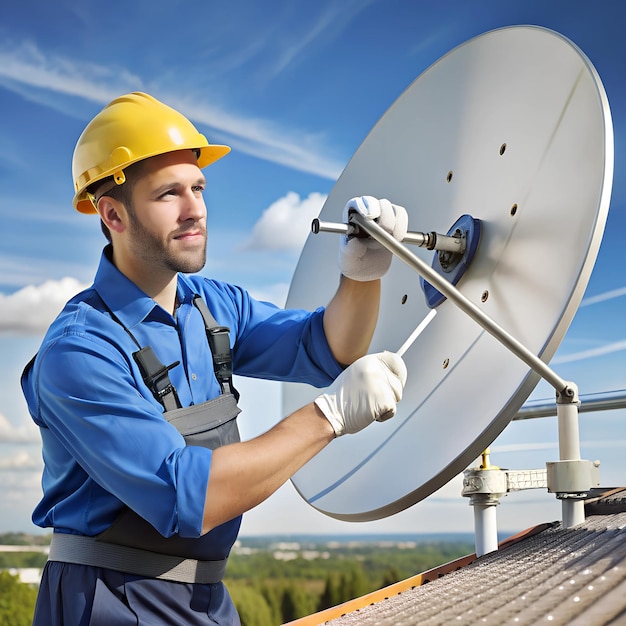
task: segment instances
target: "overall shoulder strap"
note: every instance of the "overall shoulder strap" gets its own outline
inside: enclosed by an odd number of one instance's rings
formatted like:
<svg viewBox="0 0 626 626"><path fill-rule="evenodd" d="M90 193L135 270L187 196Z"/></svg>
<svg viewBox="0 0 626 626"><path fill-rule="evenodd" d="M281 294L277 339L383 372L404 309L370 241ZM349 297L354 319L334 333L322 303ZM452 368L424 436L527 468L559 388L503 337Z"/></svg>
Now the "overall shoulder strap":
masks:
<svg viewBox="0 0 626 626"><path fill-rule="evenodd" d="M172 369L180 364L179 360L167 366L161 363L151 346L147 346L135 352L132 355L140 370L145 384L151 391L156 400L160 402L166 412L180 408L181 406L176 389L170 380L168 371Z"/></svg>
<svg viewBox="0 0 626 626"><path fill-rule="evenodd" d="M215 375L222 388L223 393L232 393L237 401L239 398L239 393L234 387L232 379L233 374L232 353L230 346L229 328L225 326L220 326L212 315L205 302L200 295L196 294L193 298L193 303L198 309L204 321L205 329L207 338L212 354L214 370Z"/></svg>
<svg viewBox="0 0 626 626"><path fill-rule="evenodd" d="M169 377L169 371L180 364L180 360L166 366L162 364L151 346L142 347L132 333L112 311L98 294L103 306L114 321L122 327L139 349L131 354L139 368L144 382L155 398L163 407L165 411L173 410L181 407L177 392Z"/></svg>

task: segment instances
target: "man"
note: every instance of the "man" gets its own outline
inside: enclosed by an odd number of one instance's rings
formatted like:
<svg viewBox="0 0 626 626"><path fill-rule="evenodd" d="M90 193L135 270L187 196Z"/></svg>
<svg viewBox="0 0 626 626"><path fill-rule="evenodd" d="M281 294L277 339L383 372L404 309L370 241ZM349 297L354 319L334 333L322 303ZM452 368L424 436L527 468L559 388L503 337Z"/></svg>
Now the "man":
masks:
<svg viewBox="0 0 626 626"><path fill-rule="evenodd" d="M33 419L40 426L44 456L43 497L32 517L37 525L54 528L50 559L43 573L34 624L94 625L139 624L239 624L238 617L221 579L243 513L267 498L336 436L356 432L372 422L393 416L407 375L402 359L391 353L365 356L376 324L381 277L388 267L392 256L372 240L347 239L341 246L340 263L344 275L330 304L313 312L284 310L252 299L241 287L186 274L197 272L205 265L206 235L205 180L201 169L227 154L229 147L209 144L183 115L146 94L134 93L115 99L92 120L78 140L73 159L74 205L81 213L98 213L108 243L92 286L70 300L48 332L36 357L24 370L22 385ZM236 425L238 395L231 382L233 374L308 383L328 390L254 440L240 442ZM406 232L406 211L387 202L365 197L351 200L346 207L375 219L400 240Z"/></svg>

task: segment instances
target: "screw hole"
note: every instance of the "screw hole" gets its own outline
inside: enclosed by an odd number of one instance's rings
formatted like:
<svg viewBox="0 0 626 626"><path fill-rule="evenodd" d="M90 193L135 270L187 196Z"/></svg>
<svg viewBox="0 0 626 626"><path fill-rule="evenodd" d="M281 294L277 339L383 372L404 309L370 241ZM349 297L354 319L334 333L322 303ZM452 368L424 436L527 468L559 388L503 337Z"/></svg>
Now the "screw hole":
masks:
<svg viewBox="0 0 626 626"><path fill-rule="evenodd" d="M515 204L513 204L510 210L510 214L511 216L515 216L517 212L518 208L518 206L516 202Z"/></svg>
<svg viewBox="0 0 626 626"><path fill-rule="evenodd" d="M489 297L489 293L486 289L482 294L481 296L481 300L483 303L487 301Z"/></svg>
<svg viewBox="0 0 626 626"><path fill-rule="evenodd" d="M405 294L402 296L401 303L402 305L406 304L408 298L407 294Z"/></svg>
<svg viewBox="0 0 626 626"><path fill-rule="evenodd" d="M506 142L505 144L504 142L500 147L499 153L501 156L505 153L507 146Z"/></svg>
<svg viewBox="0 0 626 626"><path fill-rule="evenodd" d="M453 173L452 171L448 171L446 178L446 182L449 183L450 183L453 177Z"/></svg>
<svg viewBox="0 0 626 626"><path fill-rule="evenodd" d="M444 360L442 365L443 369L447 369L449 365L450 361L449 358L444 359Z"/></svg>

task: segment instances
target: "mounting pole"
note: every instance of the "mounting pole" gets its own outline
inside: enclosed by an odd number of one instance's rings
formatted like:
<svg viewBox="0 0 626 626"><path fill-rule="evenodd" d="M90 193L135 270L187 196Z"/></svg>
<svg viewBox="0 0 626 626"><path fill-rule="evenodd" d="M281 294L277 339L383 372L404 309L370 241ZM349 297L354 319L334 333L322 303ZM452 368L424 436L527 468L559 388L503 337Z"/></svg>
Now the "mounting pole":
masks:
<svg viewBox="0 0 626 626"><path fill-rule="evenodd" d="M563 397L563 395L557 393L557 417L558 423L560 464L566 466L570 471L570 478L572 472L581 460L578 415L578 390L572 383L569 389L573 391L573 395ZM584 500L586 493L584 482L580 487L580 492L576 493L575 486L569 487L567 492L557 492L557 498L561 499L562 515L562 523L565 528L573 527L585 521ZM550 482L555 483L554 479ZM551 486L549 481L549 490Z"/></svg>
<svg viewBox="0 0 626 626"><path fill-rule="evenodd" d="M498 550L497 510L500 499L507 494L508 486L507 475L496 466L492 466L490 462L490 452L488 448L481 454L481 466L465 472L463 494L470 496L470 504L473 508L475 536L475 549L477 557Z"/></svg>
<svg viewBox="0 0 626 626"><path fill-rule="evenodd" d="M478 557L498 550L497 511L496 507L498 503L485 503L473 502L474 523L475 533L475 550Z"/></svg>

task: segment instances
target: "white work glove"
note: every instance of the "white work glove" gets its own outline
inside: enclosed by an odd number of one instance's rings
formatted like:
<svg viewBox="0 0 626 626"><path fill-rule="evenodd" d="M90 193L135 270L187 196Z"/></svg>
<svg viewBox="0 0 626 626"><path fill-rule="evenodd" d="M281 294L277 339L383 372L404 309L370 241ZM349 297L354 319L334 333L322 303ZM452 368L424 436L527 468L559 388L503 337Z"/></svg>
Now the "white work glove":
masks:
<svg viewBox="0 0 626 626"><path fill-rule="evenodd" d="M339 255L339 264L342 274L349 278L359 281L368 281L380 278L388 271L392 260L392 253L371 237L342 236ZM353 197L345 206L343 212L343 222L347 224L350 212L355 211L370 220L374 221L398 241L402 241L406 236L408 225L408 216L404 207L392 204L388 199L377 199L371 196Z"/></svg>
<svg viewBox="0 0 626 626"><path fill-rule="evenodd" d="M385 351L381 353L368 355L359 359L342 372L328 389L314 401L332 425L336 436L356 433L374 421L384 421L394 416L396 412L396 405L401 399L407 375L406 367L401 357L394 353Z"/></svg>

